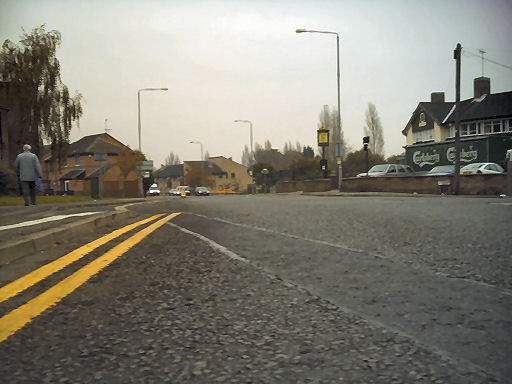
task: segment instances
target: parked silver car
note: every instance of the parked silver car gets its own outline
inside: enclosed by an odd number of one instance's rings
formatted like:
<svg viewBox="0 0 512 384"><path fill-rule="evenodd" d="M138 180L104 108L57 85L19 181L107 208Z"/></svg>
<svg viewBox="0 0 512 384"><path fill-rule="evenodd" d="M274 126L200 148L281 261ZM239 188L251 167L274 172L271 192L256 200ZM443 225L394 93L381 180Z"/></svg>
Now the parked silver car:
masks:
<svg viewBox="0 0 512 384"><path fill-rule="evenodd" d="M372 177L393 176L411 176L415 174L411 167L407 165L397 164L380 164L374 166L369 169L368 173L364 172L357 175L357 177Z"/></svg>
<svg viewBox="0 0 512 384"><path fill-rule="evenodd" d="M443 165L437 166L431 169L426 175L429 176L445 176L454 175L455 173L455 165L451 164L452 165Z"/></svg>

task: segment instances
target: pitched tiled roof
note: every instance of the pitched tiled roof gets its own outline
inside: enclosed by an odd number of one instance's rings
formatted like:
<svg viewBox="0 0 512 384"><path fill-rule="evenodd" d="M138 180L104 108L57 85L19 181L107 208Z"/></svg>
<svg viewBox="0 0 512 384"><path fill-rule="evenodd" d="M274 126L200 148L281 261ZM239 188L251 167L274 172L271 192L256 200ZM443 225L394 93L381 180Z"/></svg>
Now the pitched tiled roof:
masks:
<svg viewBox="0 0 512 384"><path fill-rule="evenodd" d="M461 101L460 110L460 117L461 121L466 121L507 117L512 117L512 92L502 92L504 93L489 94L476 99L470 99ZM455 113L451 113L444 121L446 123L453 123L455 120Z"/></svg>
<svg viewBox="0 0 512 384"><path fill-rule="evenodd" d="M209 170L209 172L215 175L224 174L228 172L216 164L212 162L208 161L186 161L186 164L195 167L199 167L203 166L204 168Z"/></svg>
<svg viewBox="0 0 512 384"><path fill-rule="evenodd" d="M433 119L440 123L442 122L449 112L455 103L453 102L422 102L419 104L423 109L423 110L429 114Z"/></svg>
<svg viewBox="0 0 512 384"><path fill-rule="evenodd" d="M86 153L104 153L115 154L119 153L121 149L127 149L128 147L123 144L119 142L111 136L105 133L99 134L86 136L73 143L70 144L68 151L69 154L77 153L81 154ZM114 144L106 140L106 138L116 141L118 144Z"/></svg>
<svg viewBox="0 0 512 384"><path fill-rule="evenodd" d="M76 170L72 170L66 173L60 177L60 180L65 180L82 179L85 174L85 169L78 169Z"/></svg>
<svg viewBox="0 0 512 384"><path fill-rule="evenodd" d="M104 163L106 164L103 164L99 167L91 171L85 178L85 179L89 179L98 178L102 176L100 175L107 173L105 172L113 166L113 165L109 163Z"/></svg>
<svg viewBox="0 0 512 384"><path fill-rule="evenodd" d="M184 164L177 164L175 165L168 165L163 167L159 169L154 172L154 176L157 178L165 178L169 177L171 178L184 176L183 165Z"/></svg>
<svg viewBox="0 0 512 384"><path fill-rule="evenodd" d="M476 99L472 98L460 102L460 121L467 121L498 118L508 117L512 117L512 91L486 95ZM420 102L418 106L408 122L402 133L407 135L407 128L420 110L424 110L432 118L442 125L455 122L455 102Z"/></svg>

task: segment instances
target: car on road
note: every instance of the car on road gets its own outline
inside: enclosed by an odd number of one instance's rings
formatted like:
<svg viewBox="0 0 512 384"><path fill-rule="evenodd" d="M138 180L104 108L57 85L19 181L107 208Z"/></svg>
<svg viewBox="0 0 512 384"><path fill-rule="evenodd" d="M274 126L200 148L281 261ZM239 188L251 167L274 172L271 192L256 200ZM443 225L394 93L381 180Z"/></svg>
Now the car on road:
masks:
<svg viewBox="0 0 512 384"><path fill-rule="evenodd" d="M455 165L451 164L449 165L443 165L437 166L431 169L426 175L429 176L445 176L454 175L455 173Z"/></svg>
<svg viewBox="0 0 512 384"><path fill-rule="evenodd" d="M175 189L177 190L177 195L181 197L184 192L186 196L190 196L191 194L190 187L188 186L179 186Z"/></svg>
<svg viewBox="0 0 512 384"><path fill-rule="evenodd" d="M411 167L407 165L397 164L378 164L380 165L375 165L369 169L368 173L364 172L357 175L357 177L372 177L393 176L411 176L415 174Z"/></svg>
<svg viewBox="0 0 512 384"><path fill-rule="evenodd" d="M157 184L155 183L149 187L149 188L147 192L147 196L159 196L160 194L160 190Z"/></svg>
<svg viewBox="0 0 512 384"><path fill-rule="evenodd" d="M207 187L198 186L200 187L196 187L194 193L197 196L209 196L210 194L210 192Z"/></svg>
<svg viewBox="0 0 512 384"><path fill-rule="evenodd" d="M481 162L479 163L474 163L463 166L460 170L460 175L483 174L499 174L504 173L504 169L498 164L485 162Z"/></svg>
<svg viewBox="0 0 512 384"><path fill-rule="evenodd" d="M176 188L170 188L172 189L168 189L168 195L173 196L177 196L178 194L178 192Z"/></svg>

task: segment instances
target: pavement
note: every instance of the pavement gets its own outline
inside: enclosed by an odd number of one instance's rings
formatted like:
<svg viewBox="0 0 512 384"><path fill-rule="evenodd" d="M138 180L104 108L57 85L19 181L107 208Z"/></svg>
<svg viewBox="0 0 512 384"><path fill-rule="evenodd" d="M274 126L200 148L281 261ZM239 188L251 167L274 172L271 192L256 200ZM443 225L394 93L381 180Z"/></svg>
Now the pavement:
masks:
<svg viewBox="0 0 512 384"><path fill-rule="evenodd" d="M27 207L21 206L14 206L0 207L0 265L4 265L50 247L54 244L77 234L91 233L105 226L114 226L139 215L138 213L128 209L128 206L145 201L145 199L121 199L64 204L47 204ZM66 216L54 221L45 221L48 217ZM15 224L32 222L34 225L20 226ZM85 216L81 216L85 211L92 214Z"/></svg>

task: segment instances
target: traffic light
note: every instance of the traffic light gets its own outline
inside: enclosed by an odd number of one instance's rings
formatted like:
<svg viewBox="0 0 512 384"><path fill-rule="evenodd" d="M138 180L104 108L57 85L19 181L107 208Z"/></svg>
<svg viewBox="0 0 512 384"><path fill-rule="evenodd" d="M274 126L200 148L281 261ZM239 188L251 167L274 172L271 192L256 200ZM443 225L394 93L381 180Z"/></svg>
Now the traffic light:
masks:
<svg viewBox="0 0 512 384"><path fill-rule="evenodd" d="M368 143L370 142L370 138L369 136L365 136L364 138L363 136L363 140L364 150L367 151L368 149Z"/></svg>

